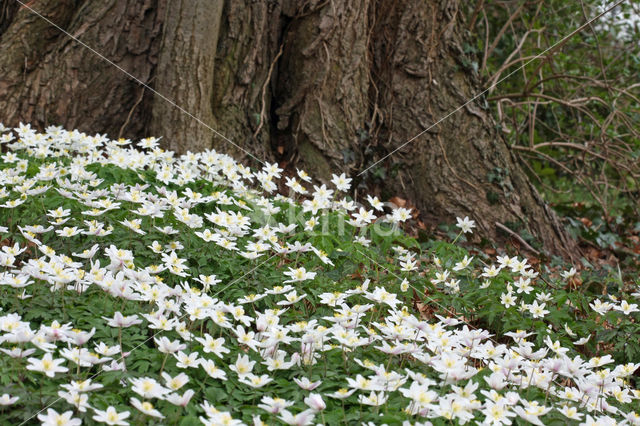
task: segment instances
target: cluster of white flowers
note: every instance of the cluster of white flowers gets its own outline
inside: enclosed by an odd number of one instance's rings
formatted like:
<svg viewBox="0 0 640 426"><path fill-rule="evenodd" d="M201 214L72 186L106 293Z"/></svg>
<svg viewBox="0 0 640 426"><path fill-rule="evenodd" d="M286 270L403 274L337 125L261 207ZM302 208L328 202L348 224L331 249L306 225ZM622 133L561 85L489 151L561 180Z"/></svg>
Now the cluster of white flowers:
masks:
<svg viewBox="0 0 640 426"><path fill-rule="evenodd" d="M42 135L23 124L1 138L12 151L2 155L2 163L11 165L0 170L0 209L14 209L31 197L43 197L52 190L79 208L75 210L61 207L46 211L46 223L23 224L17 230L32 246L29 256L21 245L2 246L0 285L19 289L22 300L32 296L30 288L45 285L52 291L72 291L82 294L94 285L115 298L141 303L139 314L99 313L106 325L123 333L131 326L150 328L155 348L165 360L143 376L131 376L126 383L130 407L147 416L164 419L159 400L180 407L196 404L203 424L242 424L232 406L222 409L204 397L201 387L189 388L194 374L203 371L214 383L230 381L259 395L258 407L286 424L309 424L320 419L330 399L347 400L374 407L385 405L392 395L403 398L406 415L415 424L441 418L463 424L475 419L484 424L510 424L514 416L542 426L546 414L555 409L568 418L591 424L615 424L616 419L639 425L638 413L621 411L609 403L614 399L623 403L640 400L640 391L630 388L628 380L640 363L605 367L614 361L609 357L585 359L567 356L568 349L549 339L544 348L536 348L525 332L508 333L512 343L497 343L486 330L473 329L454 317L427 322L405 305L400 294L367 279L344 291L327 291L318 295L320 305L332 315L312 316L303 322L286 322L289 309L305 310L309 297L303 287L332 265L329 255L294 233L297 224L265 222L254 218L274 217L292 198L265 195L275 191L283 170L271 163L255 173L215 150L178 157L157 147L157 140L150 138L137 143L145 152L127 146L132 142L50 128ZM66 373L73 371L128 371L127 353L119 341L95 337L96 329L80 330L72 322L31 323L15 312L5 312L0 318L2 353L11 358L26 358L26 368L59 382L60 396L72 409L61 414L51 408L36 417L46 425L80 425L75 413L91 410L95 421L111 425L126 425L131 412L111 406L101 409L92 405L91 391L103 388L99 374L93 380L75 381ZM280 263L281 283L232 299L223 291L236 281L197 273L183 253L188 232L227 256L246 258L247 265L259 265L258 257ZM347 198L337 199L336 194L349 190L351 180L344 175L332 177L333 190L320 185L300 203L303 211L314 216L326 210L349 215L353 227L362 228L378 219L373 212L385 208L377 198L367 198L373 210L358 208ZM536 275L524 259L501 257L481 274L488 282L506 268L520 275L504 292L502 302L507 307L518 304L518 295L531 293ZM306 372L336 349L365 373L343 377L340 389L321 389L324 380L313 380ZM155 264L141 265L131 247L100 242L122 228L137 235L159 233L177 239L166 244L155 240L148 247L157 257ZM114 164L135 173L152 172L165 186L115 184L101 189L102 180L86 167L93 164ZM439 267L432 281L454 293L461 291L456 276L472 268L473 258L464 257L450 270ZM294 380L304 397L302 403L278 397L270 386L282 370L296 373ZM65 254L42 243L52 234L59 238L86 238L88 249ZM181 185L204 179L227 189L204 195L188 188L177 192L166 185ZM422 270L414 252L396 246L398 267L406 273ZM595 301L593 309L601 313L613 308L628 314L637 310L636 303ZM302 182L311 182L307 174L298 170L298 177L285 177L292 194L309 194ZM534 318L542 318L547 313L544 295L523 307ZM411 218L410 209L398 208L381 217L395 224ZM114 223L101 219L107 212L132 206L127 219ZM528 388L537 388L550 395L547 405L526 399ZM311 252L322 264L310 271L296 259ZM364 348L389 360L384 365L375 363L359 355ZM215 323L216 335L190 325L206 322ZM457 220L462 232L470 232L474 222L467 218ZM1 405L19 404L19 399L7 393L0 398ZM150 225L169 217L180 229ZM31 158L48 161L38 166L16 153L21 151ZM409 290L408 280L397 279L402 292ZM269 301L269 309L256 308L258 300ZM198 214L198 206L207 206L210 213ZM170 279L181 280L178 286L165 284ZM444 394L438 390L446 386L453 390ZM265 420L254 415L255 425Z"/></svg>

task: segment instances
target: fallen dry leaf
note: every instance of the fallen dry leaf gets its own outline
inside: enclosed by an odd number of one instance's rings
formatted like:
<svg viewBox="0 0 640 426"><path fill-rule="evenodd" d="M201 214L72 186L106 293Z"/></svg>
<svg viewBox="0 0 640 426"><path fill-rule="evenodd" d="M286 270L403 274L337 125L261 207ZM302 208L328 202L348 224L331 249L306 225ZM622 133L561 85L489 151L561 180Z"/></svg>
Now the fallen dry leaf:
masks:
<svg viewBox="0 0 640 426"><path fill-rule="evenodd" d="M395 197L390 198L389 201L399 207L405 207L407 203L407 200L399 197L397 196L393 196Z"/></svg>

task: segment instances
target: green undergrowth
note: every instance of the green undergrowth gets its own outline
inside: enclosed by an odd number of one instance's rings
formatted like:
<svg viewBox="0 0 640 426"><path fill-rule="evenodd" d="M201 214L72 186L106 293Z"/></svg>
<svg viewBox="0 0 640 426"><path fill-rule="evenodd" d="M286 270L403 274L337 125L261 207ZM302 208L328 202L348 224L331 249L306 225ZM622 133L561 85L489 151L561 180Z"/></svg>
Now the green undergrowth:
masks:
<svg viewBox="0 0 640 426"><path fill-rule="evenodd" d="M140 142L143 152L128 147L130 141L116 141L53 128L41 135L24 126L3 136L9 149L0 162L0 222L2 234L0 289L0 386L2 423L93 424L215 424L306 423L443 424L474 422L558 424L593 420L638 422L637 369L640 365L639 285L558 264L531 266L526 259L503 255L493 258L459 244L474 222L458 218L457 234L449 241L418 242L401 231L409 213L369 198L370 206L356 206L347 196L350 178L334 175L332 188L305 183L306 175L283 177L275 164L254 172L234 162L230 157L213 152L176 157L155 147L153 138ZM286 180L292 196L273 195L273 183Z"/></svg>

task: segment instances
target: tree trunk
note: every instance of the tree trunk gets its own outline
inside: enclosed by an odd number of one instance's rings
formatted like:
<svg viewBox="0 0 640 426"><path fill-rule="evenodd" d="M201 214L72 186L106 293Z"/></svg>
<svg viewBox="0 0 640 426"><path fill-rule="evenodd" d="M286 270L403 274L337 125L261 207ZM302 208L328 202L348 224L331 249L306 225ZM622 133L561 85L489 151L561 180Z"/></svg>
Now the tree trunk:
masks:
<svg viewBox="0 0 640 426"><path fill-rule="evenodd" d="M163 34L154 84L161 92L162 96L156 96L153 102L151 128L165 139L164 146L177 152L194 151L201 151L211 146L214 135L208 127L215 125L211 102L215 75L215 55L222 12L222 0L175 0L167 3L165 16L163 20Z"/></svg>
<svg viewBox="0 0 640 426"><path fill-rule="evenodd" d="M388 159L400 170L387 189L406 194L415 201L423 214L436 218L468 215L476 220L484 236L496 239L501 228L506 227L518 232L525 231L537 237L542 246L554 253L576 256L575 243L567 237L555 214L543 202L498 132L484 101L473 102L450 116L410 143L406 143L481 91L477 75L471 66L473 59L466 56L463 49L465 28L458 1L446 0L431 2L424 8L424 0L402 0L393 2L377 1L372 34L380 34L373 42L372 68L373 84L377 89L372 95L373 113L377 120L376 137L371 140L372 151L390 152L401 148Z"/></svg>
<svg viewBox="0 0 640 426"><path fill-rule="evenodd" d="M161 21L165 14L153 0L109 0L101 1L57 0L31 2L30 6L54 23L84 43L99 51L113 63L107 62L23 6L19 9L0 38L0 109L4 123L13 124L22 121L44 126L59 124L91 133L106 132L113 137L143 135L147 130L151 93L145 93L140 85L115 68L114 64L124 69L145 83L150 81L157 61Z"/></svg>
<svg viewBox="0 0 640 426"><path fill-rule="evenodd" d="M370 0L355 0L347 2L293 2L284 12L291 22L284 35L284 52L277 83L275 113L278 141L287 153L313 175L324 178L340 170L353 171L353 160L360 152L358 135L364 130L368 114L369 66L368 54L369 16Z"/></svg>
<svg viewBox="0 0 640 426"><path fill-rule="evenodd" d="M25 8L16 8L10 0L0 0L0 121L11 126L23 121L38 125L59 124L89 132L107 132L113 137L163 136L164 147L181 152L214 148L241 158L248 152L262 160L278 159L284 165L304 168L322 180L341 170L353 175L374 166L357 179L361 186L382 185L381 194L410 197L425 218L440 221L467 215L475 219L485 237L497 239L501 228L530 233L551 253L571 255L576 245L567 237L554 213L547 208L498 133L485 103L474 101L406 145L411 139L482 90L462 46L466 37L459 0L354 0L346 2L327 0L210 0L109 0L98 2L82 0L35 0L30 6L137 78L139 83ZM152 86L161 96L144 89L139 82ZM380 165L375 162L393 152Z"/></svg>

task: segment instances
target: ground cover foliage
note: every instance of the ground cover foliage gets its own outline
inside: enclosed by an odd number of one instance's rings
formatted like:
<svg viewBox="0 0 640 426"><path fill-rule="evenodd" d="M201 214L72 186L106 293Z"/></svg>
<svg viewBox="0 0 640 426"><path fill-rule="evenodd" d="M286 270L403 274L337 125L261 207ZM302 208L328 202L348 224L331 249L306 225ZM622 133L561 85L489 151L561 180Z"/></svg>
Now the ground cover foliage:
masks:
<svg viewBox="0 0 640 426"><path fill-rule="evenodd" d="M638 378L640 363L638 285L609 276L592 283L569 265L545 264L534 270L525 257L489 256L461 245L475 224L467 218L458 218L448 240L416 241L401 230L411 211L384 204L369 196L367 206L357 205L346 195L351 181L344 174L321 186L300 170L297 177L283 175L277 165L268 164L261 170L249 170L228 156L211 151L177 157L158 148L154 137L134 142L51 127L41 134L24 125L12 130L0 126L4 153L0 165L0 230L2 234L0 289L0 397L2 423L87 424L341 424L460 424L469 423L504 424L640 424ZM290 197L276 195L278 187L289 190Z"/></svg>

